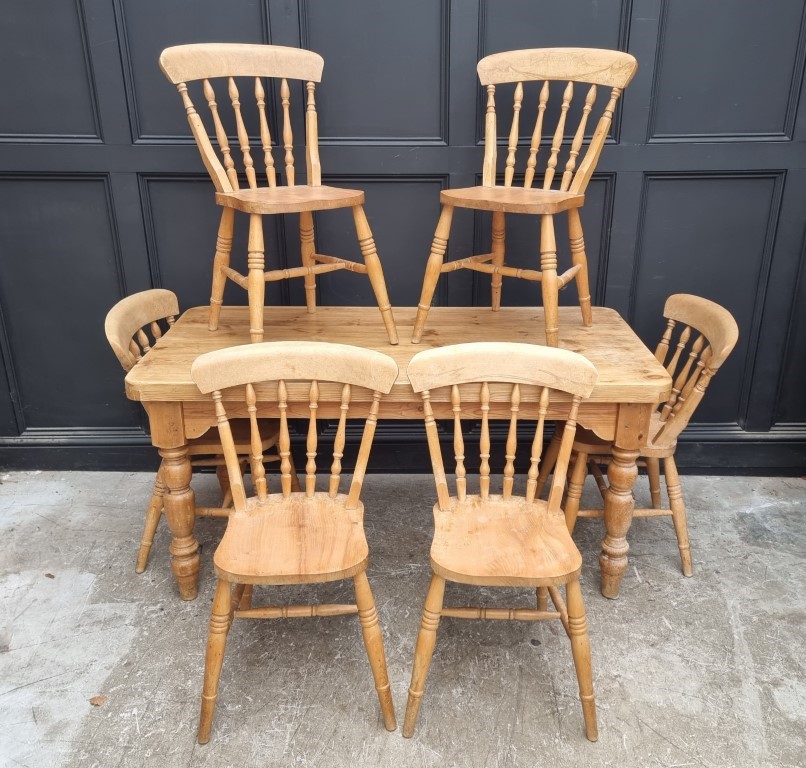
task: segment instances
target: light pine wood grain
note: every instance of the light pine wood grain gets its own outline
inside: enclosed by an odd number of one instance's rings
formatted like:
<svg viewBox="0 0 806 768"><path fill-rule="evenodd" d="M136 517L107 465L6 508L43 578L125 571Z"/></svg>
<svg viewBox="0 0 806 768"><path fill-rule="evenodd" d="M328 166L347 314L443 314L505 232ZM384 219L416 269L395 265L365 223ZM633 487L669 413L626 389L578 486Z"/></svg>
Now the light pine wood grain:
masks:
<svg viewBox="0 0 806 768"><path fill-rule="evenodd" d="M177 296L166 289L152 289L128 296L120 301L108 312L105 323L106 336L122 367L127 372L163 338L163 328L166 332L172 326L179 311ZM162 514L166 489L163 467L159 468L148 507L135 568L136 573L142 573L146 569L155 534ZM278 437L278 422L264 419L260 421L262 440L252 445L247 424L241 420L233 421L233 436L236 453L240 458L258 450L262 457L276 445ZM219 466L223 464L222 445L215 430L209 430L187 442L187 456L191 466ZM225 480L222 484L223 501L220 507L197 509L196 514L203 516L228 516L232 500ZM276 451L264 459L268 461L280 461Z"/></svg>
<svg viewBox="0 0 806 768"><path fill-rule="evenodd" d="M581 399L592 392L597 376L595 368L579 354L535 345L479 342L424 351L414 356L407 370L413 389L421 393L425 426L438 500L433 510L435 531L431 549L432 586L427 596L416 648L403 735L412 736L422 701L425 678L433 653L440 616L465 619L483 618L529 620L561 619L571 640L587 737L596 741L597 731L587 626L579 586L582 557L572 540L560 505ZM445 581L481 586L536 587L536 610L442 607ZM562 425L554 473L547 502L535 498L535 480L543 449L543 423L551 401L559 390L573 397L561 399L567 415ZM491 494L490 409L492 383L508 387L509 426L506 441L501 494ZM469 400L480 403L482 414L479 444L478 494L466 494L465 446L461 436L463 413L460 385L476 385L479 393ZM530 462L526 495L513 494L518 426L524 396L529 388L537 391L540 411L533 439L529 442ZM449 390L453 412L456 494L450 494L441 444L431 401L437 389ZM567 584L567 611L555 587ZM556 611L548 611L549 594L555 603Z"/></svg>
<svg viewBox="0 0 806 768"><path fill-rule="evenodd" d="M632 511L632 517L672 516L684 575L692 576L692 565L684 501L674 457L679 435L687 425L702 399L711 380L733 349L738 339L738 327L732 315L722 306L701 297L685 294L675 294L667 300L664 310L667 325L655 351L656 359L665 366L673 381L669 398L650 417L647 440L638 453L647 468L652 506L648 508L637 508ZM587 429L578 431L573 447L575 455L574 469L565 504L568 527L573 530L578 517L604 517L603 509L579 509L582 486L589 470L600 475L599 465L606 465L619 477L626 469L617 458L612 441L604 439ZM663 508L661 501L660 464L662 460L670 506ZM605 498L612 490L612 482L609 489L597 483Z"/></svg>
<svg viewBox="0 0 806 768"><path fill-rule="evenodd" d="M398 341L379 256L363 209L363 191L322 186L315 93L316 83L320 81L324 62L315 52L279 46L215 43L174 46L163 51L159 65L180 94L196 144L216 190L216 202L225 209L219 230L214 260L209 329L215 332L227 279L247 291L252 312L252 342L262 341L265 282L301 278L305 281L307 306L312 313L316 308L315 276L342 270L368 275L392 344ZM314 252L311 212L351 207L358 227L363 263ZM262 229L262 216L299 213L303 250L301 267L266 270ZM304 137L306 185L298 185L294 151L292 88L289 80L304 80L306 97L298 108L305 111ZM234 219L230 210L250 215L250 233L246 275L229 265ZM222 104L212 80L227 79L219 93L225 93L231 104L241 164L249 189L239 189L238 167L222 115ZM243 99L255 97L266 185L259 186L259 171L244 116ZM266 88L261 78L279 79L279 110L283 122L273 148ZM203 96L211 113L219 156L194 105L187 83L201 79ZM246 89L238 86L237 77L253 78ZM278 174L282 171L286 186L278 186Z"/></svg>
<svg viewBox="0 0 806 768"><path fill-rule="evenodd" d="M555 322L559 289L575 279L584 326L592 325L588 269L579 209L583 204L585 191L596 166L610 130L617 100L638 69L633 56L619 51L576 48L550 48L502 52L483 58L478 64L479 81L486 88L485 147L481 186L441 191L440 195L443 211L426 268L412 341L416 343L421 339L439 275L462 268L491 274L491 306L494 312L501 306L502 276L540 281L543 303L550 321L547 325L546 344L557 346ZM450 212L454 206L494 212L492 262L485 256L470 256L443 263L450 232ZM503 232L505 213L541 215L541 270L517 269L506 266ZM517 155L522 107L528 96L523 83L542 81L522 186L513 186L517 167ZM496 86L514 82L513 116L509 129L502 187L497 184L497 155L498 137L495 107ZM559 102L559 117L551 132L544 170L542 189L533 189L544 134L546 114L552 91L549 85L557 80L562 87ZM553 216L567 211L573 267L558 273ZM564 164L560 160L568 128L567 121L575 95L575 82L587 85L579 94L583 99L580 119L574 128ZM592 136L585 149L588 120L596 110L597 86L611 86L610 98L602 110Z"/></svg>
<svg viewBox="0 0 806 768"><path fill-rule="evenodd" d="M385 727L394 731L396 723L377 612L365 572L369 554L363 526L364 509L359 498L374 435L381 396L390 390L398 374L396 362L382 353L351 346L310 341L253 344L207 352L195 361L190 372L201 392L212 396L234 507L213 560L219 582L211 619L198 737L201 744L209 740L227 629L233 618L275 618L358 615ZM251 588L255 585L293 585L335 581L352 577L356 596L356 605L253 607ZM260 444L260 421L258 417L258 383L270 384L276 393L275 413L280 421L279 440L281 480L278 490L268 488ZM343 454L346 421L350 416L352 395L362 388L372 397L348 493L339 493L340 461ZM308 423L304 489L293 490L289 478L288 404L295 401L308 409ZM248 413L251 442L250 458L254 495L248 498L234 434L222 391L235 388ZM321 381L340 387L340 423L334 443L332 461L321 461L317 423ZM319 464L331 467L326 490L317 490L317 469ZM237 606L220 594L234 592ZM227 627L222 625L222 614L227 613Z"/></svg>

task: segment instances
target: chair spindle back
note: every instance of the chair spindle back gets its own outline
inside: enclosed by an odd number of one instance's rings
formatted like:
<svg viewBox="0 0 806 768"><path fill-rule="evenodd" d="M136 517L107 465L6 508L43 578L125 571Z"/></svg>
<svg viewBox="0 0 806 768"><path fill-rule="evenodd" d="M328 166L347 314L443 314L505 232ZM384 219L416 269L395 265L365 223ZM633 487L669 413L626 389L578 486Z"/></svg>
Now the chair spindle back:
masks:
<svg viewBox="0 0 806 768"><path fill-rule="evenodd" d="M452 503L433 407L434 401L449 403L453 414L453 442L456 484L455 499L460 502L467 498L467 473L462 418L477 420L479 414L470 408L463 414L462 391L469 393L467 398L480 405L481 423L479 446L479 495L482 500L490 499L490 413L493 406L497 412L508 411L509 426L506 439L501 498L508 500L513 497L518 423L521 418L536 419L534 436L530 445L530 460L525 493L526 501L534 502L543 446L543 431L547 415L552 407L551 418L565 419L563 437L548 501L549 512L558 513L575 434L577 414L581 401L591 393L598 377L595 367L581 355L565 350L518 343L479 342L445 347L417 353L409 364L407 373L413 389L422 395L426 431L440 509L449 510Z"/></svg>
<svg viewBox="0 0 806 768"><path fill-rule="evenodd" d="M178 300L173 292L163 289L151 289L131 295L123 299L110 309L105 320L105 332L107 339L122 367L127 373L141 359L162 336L165 330L172 325L179 314ZM165 324L162 328L159 323L163 321Z"/></svg>
<svg viewBox="0 0 806 768"><path fill-rule="evenodd" d="M551 138L542 187L549 190L554 183L565 132L567 117L574 95L574 83L590 84L585 94L581 117L573 136L559 184L560 191L584 193L598 160L611 125L618 97L637 71L637 62L633 56L619 51L577 48L546 48L504 52L487 56L478 63L479 78L488 93L485 123L485 150L483 170L483 186L495 186L497 174L497 126L495 108L496 84L515 82L513 116L509 134L503 186L510 187L513 182L520 129L520 116L524 95L524 82L542 80L535 124L532 132L525 172L524 188L531 188L538 165L538 157L543 136L545 114L549 100L551 81L568 81L563 90L559 118ZM577 165L583 146L587 124L596 101L598 86L608 86L612 91L581 162Z"/></svg>
<svg viewBox="0 0 806 768"><path fill-rule="evenodd" d="M280 496L287 499L292 495L291 486L290 436L288 418L289 404L304 403L309 414L308 425L304 490L297 493L312 499L315 495L318 451L317 411L319 407L322 385L339 385L339 416L326 492L332 499L338 495L346 435L346 428L351 406L356 400L356 390L365 393L358 399L369 406L347 503L348 508L357 507L376 426L381 397L391 390L398 373L397 365L393 359L381 353L347 345L318 342L266 342L230 348L204 354L193 363L190 374L202 393L212 393L224 453L236 511L245 511L247 498L243 478L230 427L224 400L245 403L251 426L251 470L255 495L259 504L267 503L270 496L263 460L258 415L258 387L263 387L261 401L273 400L277 406L267 406L261 417L279 417ZM245 389L227 393L232 387Z"/></svg>
<svg viewBox="0 0 806 768"><path fill-rule="evenodd" d="M655 352L656 359L666 367L673 380L672 392L668 400L660 407L660 419L664 424L655 438L655 442L675 440L687 425L700 402L712 378L733 349L738 339L738 327L732 315L720 305L698 296L683 294L669 296L664 309L667 325Z"/></svg>
<svg viewBox="0 0 806 768"><path fill-rule="evenodd" d="M231 102L238 143L249 188L258 188L258 178L247 128L242 114L241 95L235 77L253 77L254 96L258 111L259 131L267 186L276 187L278 181L267 112L266 92L262 78L279 78L282 119L282 161L288 186L295 185L290 79L305 80L307 93L305 134L307 181L308 186L321 186L321 168L318 149L318 126L315 102L315 84L320 82L324 63L322 57L310 51L282 46L208 43L177 46L165 49L160 56L160 65L167 78L176 85L182 98L192 132L210 176L219 192L232 192L239 189L238 171L216 96L213 79L226 77L226 92ZM187 83L203 79L202 92L212 116L214 131L221 155L220 159L212 145L205 127L190 97Z"/></svg>

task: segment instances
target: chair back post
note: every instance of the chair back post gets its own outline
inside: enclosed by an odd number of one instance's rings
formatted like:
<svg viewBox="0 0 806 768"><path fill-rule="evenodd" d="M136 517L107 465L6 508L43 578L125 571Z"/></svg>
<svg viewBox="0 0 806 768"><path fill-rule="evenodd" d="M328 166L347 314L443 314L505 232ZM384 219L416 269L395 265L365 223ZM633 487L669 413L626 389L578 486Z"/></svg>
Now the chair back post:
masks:
<svg viewBox="0 0 806 768"><path fill-rule="evenodd" d="M355 508L358 504L376 427L381 398L391 390L399 372L395 360L381 353L353 346L320 342L266 342L229 348L201 355L192 365L191 376L203 394L213 393L221 438L234 497L240 492L245 510L246 500L240 465L227 419L222 393L231 389L231 399L241 399L241 388L245 387L245 400L252 429L252 472L257 504L266 503L269 498L258 429L258 412L259 388L265 383L276 382L276 400L280 423L278 444L281 478L280 496L288 499L292 494L288 406L291 401L305 401L310 415L306 443L306 473L304 490L297 492L312 500L316 492L317 453L318 445L317 413L323 385L340 384L340 412L327 491L332 499L337 495L351 400L356 389L369 390L371 398L352 481L346 500L346 508Z"/></svg>
<svg viewBox="0 0 806 768"><path fill-rule="evenodd" d="M212 81L217 78L226 79L226 90L232 105L237 138L243 161L243 170L250 188L257 188L257 175L250 147L249 134L241 110L241 96L235 77L249 77L254 79L254 94L258 111L260 139L267 182L270 187L276 186L277 181L269 122L266 116L266 91L261 78L276 78L280 80L280 97L283 120L282 135L283 160L287 186L295 186L295 173L291 116L291 92L288 80L302 80L307 90L306 117L306 162L309 186L321 186L321 171L318 148L318 128L314 97L315 84L320 82L324 63L322 57L312 51L273 45L205 43L175 46L165 49L160 56L160 67L171 83L175 84L182 98L193 135L205 165L218 192L226 193L238 190L237 172ZM189 94L188 83L203 80L203 92L212 116L216 138L222 158L218 157Z"/></svg>
<svg viewBox="0 0 806 768"><path fill-rule="evenodd" d="M666 368L674 381L669 399L660 408L660 419L664 424L654 438L655 443L674 441L688 424L713 377L733 350L738 340L738 325L729 311L716 303L702 297L686 294L675 294L668 298L663 311L668 324L655 351L656 357ZM675 332L679 332L677 343L673 344Z"/></svg>
<svg viewBox="0 0 806 768"><path fill-rule="evenodd" d="M588 84L579 122L574 132L559 186L560 190L583 195L595 168L611 126L617 100L638 69L635 57L620 51L583 48L547 48L510 51L487 56L480 61L477 68L481 84L487 88L488 94L483 175L483 186L495 186L497 141L493 95L497 84L515 83L513 117L509 135L504 187L511 186L515 171L521 109L524 96L524 82L542 81L536 120L530 143L523 187L531 188L535 176L540 145L543 139L544 117L549 98L549 82L554 81L567 81L563 91L559 118L552 135L542 188L550 189L557 173L559 157L566 133L566 122L574 94L574 83ZM596 100L598 86L611 87L610 99L604 109L588 146L578 166L577 162L582 152L587 124Z"/></svg>
<svg viewBox="0 0 806 768"><path fill-rule="evenodd" d="M165 321L168 326L172 325L179 313L178 299L174 293L165 289L151 289L125 297L109 310L105 319L105 335L112 349L124 370L128 372L164 333L158 321ZM150 340L146 331L152 335Z"/></svg>

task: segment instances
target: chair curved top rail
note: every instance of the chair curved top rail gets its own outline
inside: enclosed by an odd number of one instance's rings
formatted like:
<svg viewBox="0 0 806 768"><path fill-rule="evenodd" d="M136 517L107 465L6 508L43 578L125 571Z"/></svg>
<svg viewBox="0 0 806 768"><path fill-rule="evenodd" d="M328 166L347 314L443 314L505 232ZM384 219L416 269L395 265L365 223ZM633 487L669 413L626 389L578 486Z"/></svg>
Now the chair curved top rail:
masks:
<svg viewBox="0 0 806 768"><path fill-rule="evenodd" d="M541 80L561 80L591 83L613 87L623 88L631 81L637 70L637 59L628 53L606 49L586 48L537 48L502 52L487 56L478 62L477 69L481 84L485 86L511 82Z"/></svg>
<svg viewBox="0 0 806 768"><path fill-rule="evenodd" d="M376 351L344 344L310 341L280 341L242 345L207 353L197 358L191 368L191 377L203 394L249 383L284 380L323 381L354 385L385 394L389 393L398 375L398 364L389 356Z"/></svg>
<svg viewBox="0 0 806 768"><path fill-rule="evenodd" d="M159 64L166 77L174 84L202 79L243 76L289 78L320 83L325 60L318 54L307 50L283 46L252 44L220 43L199 43L167 47L160 55Z"/></svg>
<svg viewBox="0 0 806 768"><path fill-rule="evenodd" d="M582 355L567 350L514 342L472 342L426 350L415 355L408 365L407 374L415 393L456 384L491 381L543 386L588 398L599 378L595 366Z"/></svg>
<svg viewBox="0 0 806 768"><path fill-rule="evenodd" d="M674 294L667 299L664 309L664 317L683 323L694 328L704 335L710 348L709 368L717 370L733 349L738 340L739 330L735 319L727 309L705 298L688 294Z"/></svg>
<svg viewBox="0 0 806 768"><path fill-rule="evenodd" d="M166 289L151 289L127 296L112 307L105 318L105 334L117 358L125 370L129 371L139 359L139 349L138 356L134 355L131 345L134 335L143 328L157 321L178 316L179 312L178 300L174 293Z"/></svg>

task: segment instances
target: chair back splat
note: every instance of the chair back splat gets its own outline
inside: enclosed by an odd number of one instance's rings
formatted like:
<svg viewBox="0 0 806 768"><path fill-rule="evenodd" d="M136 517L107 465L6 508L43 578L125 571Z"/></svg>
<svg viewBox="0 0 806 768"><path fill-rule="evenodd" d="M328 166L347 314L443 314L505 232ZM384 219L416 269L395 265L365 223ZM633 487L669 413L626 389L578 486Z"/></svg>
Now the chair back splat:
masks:
<svg viewBox="0 0 806 768"><path fill-rule="evenodd" d="M151 289L134 294L123 299L110 309L105 320L105 332L107 339L122 367L127 373L141 359L162 336L164 331L173 324L179 313L178 299L173 292L163 289ZM164 322L164 327L160 326L159 322Z"/></svg>
<svg viewBox="0 0 806 768"><path fill-rule="evenodd" d="M429 350L416 354L408 366L408 376L414 390L422 395L426 430L437 490L439 509L448 511L455 501L466 501L468 484L462 419L480 419L478 496L482 501L490 499L490 418L507 418L509 422L506 442L501 497L505 502L513 498L518 421L524 419L536 420L534 436L530 444L529 468L526 480L525 499L534 502L543 444L543 430L546 418L563 418L566 424L548 501L548 513L559 513L565 478L574 438L577 412L582 399L590 395L597 380L597 370L588 360L570 351L520 343L476 342ZM453 413L456 494L452 496L449 489L432 403L438 400L450 402ZM466 399L480 403L480 412L462 408L463 392Z"/></svg>
<svg viewBox="0 0 806 768"><path fill-rule="evenodd" d="M230 348L202 355L192 364L191 375L202 393L212 393L236 511L246 512L247 501L242 472L235 450L227 411L246 411L250 420L253 451L250 461L257 504L267 503L270 495L260 448L259 417L279 417L280 488L274 493L287 500L292 494L292 465L290 460L289 405L303 404L309 415L306 448L304 495L312 499L316 493L317 453L318 446L317 413L322 387L338 386L340 408L327 489L328 495L333 499L338 494L346 434L346 424L352 407L367 418L346 503L347 508L355 508L358 503L376 426L381 397L390 391L399 371L393 359L381 353L347 345L318 342L266 342ZM276 402L258 415L257 402Z"/></svg>
<svg viewBox="0 0 806 768"><path fill-rule="evenodd" d="M487 91L487 106L485 122L485 150L483 170L483 186L492 187L496 185L497 169L497 124L495 108L496 85L515 82L513 113L508 139L504 178L504 187L512 186L515 172L522 106L524 102L524 83L542 81L537 97L538 107L530 141L523 186L531 189L538 166L538 158L545 128L550 144L543 177L543 189L551 189L556 177L560 153L566 134L566 125L575 91L575 83L587 85L579 121L573 134L564 168L559 180L559 190L581 194L585 192L611 126L617 101L637 70L635 57L623 52L600 49L568 48L545 48L504 52L487 56L478 63L477 69L480 81ZM545 125L552 81L563 83L559 115L553 133ZM589 117L594 110L600 85L611 89L587 148L583 151Z"/></svg>
<svg viewBox="0 0 806 768"><path fill-rule="evenodd" d="M207 169L218 192L233 192L239 189L238 168L228 139L228 135L236 135L249 188L258 188L258 179L242 108L242 96L236 78L249 78L248 90L254 92L265 175L269 187L278 186L277 168L284 167L287 186L295 186L295 168L291 114L291 88L288 81L296 79L306 82L305 134L307 185L321 186L321 170L318 148L318 127L315 100L315 86L321 79L324 62L321 56L310 51L280 46L239 44L206 43L177 46L165 49L160 56L160 67L181 95L191 129ZM275 161L270 127L271 115L270 105L273 86L267 91L262 78L279 79L280 106L276 113L282 113L282 135L275 137L275 146L282 146L283 154ZM221 157L216 152L191 97L188 83L202 80L200 97L206 102L211 114L214 131ZM232 107L234 134L226 129L213 80L218 78L227 80L218 93L226 92Z"/></svg>
<svg viewBox="0 0 806 768"><path fill-rule="evenodd" d="M687 425L700 402L712 378L733 349L738 339L738 327L732 315L720 305L698 296L676 293L668 298L664 308L664 316L667 320L667 326L655 351L656 358L664 365L674 381L670 397L660 408L660 419L663 425L654 438L655 443L672 443Z"/></svg>

